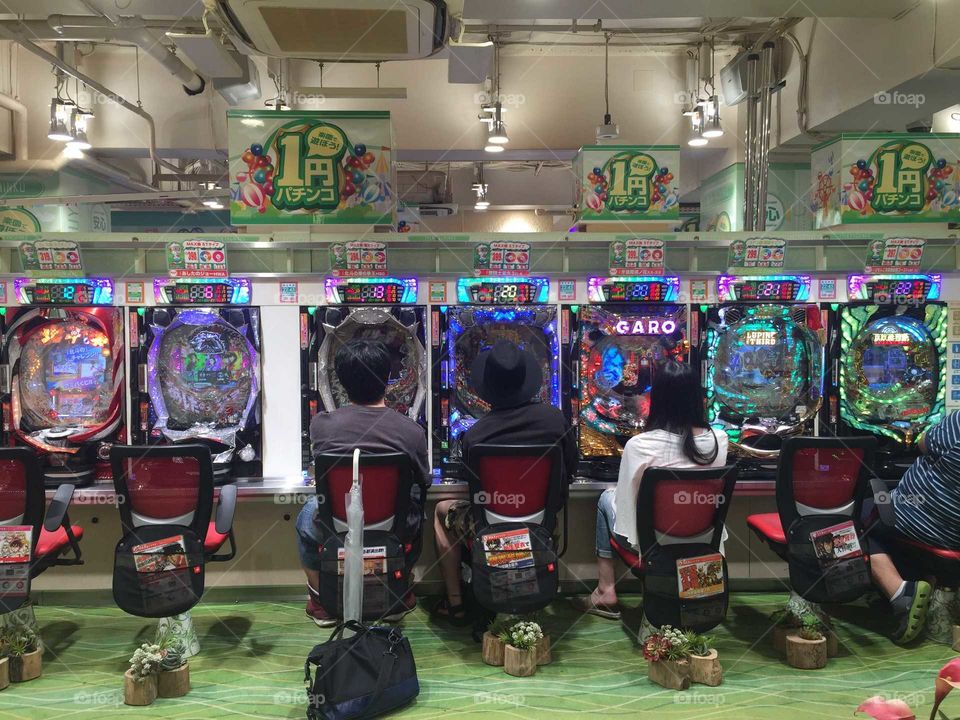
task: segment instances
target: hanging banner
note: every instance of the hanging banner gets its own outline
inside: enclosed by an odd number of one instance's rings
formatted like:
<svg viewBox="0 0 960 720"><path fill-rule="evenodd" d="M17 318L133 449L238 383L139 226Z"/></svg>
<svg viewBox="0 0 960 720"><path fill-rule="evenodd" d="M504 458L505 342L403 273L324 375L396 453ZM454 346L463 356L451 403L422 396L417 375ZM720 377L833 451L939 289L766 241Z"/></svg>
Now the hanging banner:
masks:
<svg viewBox="0 0 960 720"><path fill-rule="evenodd" d="M232 110L228 112L229 154L231 185L230 217L233 225L266 224L396 224L397 201L395 196L391 122L389 112L244 111Z"/></svg>
<svg viewBox="0 0 960 720"><path fill-rule="evenodd" d="M634 222L679 220L679 146L639 146L611 145L607 146L585 146L580 149L575 161L581 222Z"/></svg>
<svg viewBox="0 0 960 720"><path fill-rule="evenodd" d="M387 248L384 243L367 241L355 241L346 243L337 243L330 246L329 255L330 275L338 277L375 276L387 276Z"/></svg>
<svg viewBox="0 0 960 720"><path fill-rule="evenodd" d="M906 273L919 271L926 240L917 238L893 237L882 239L875 239L869 243L865 265L865 271L869 273Z"/></svg>
<svg viewBox="0 0 960 720"><path fill-rule="evenodd" d="M475 245L473 254L474 276L528 276L530 272L530 255L531 245L527 242L505 241L494 241L487 243L480 243Z"/></svg>
<svg viewBox="0 0 960 720"><path fill-rule="evenodd" d="M728 254L728 270L735 271L757 269L782 269L784 265L786 241L780 238L764 237L754 237L756 238L737 239L730 243Z"/></svg>
<svg viewBox="0 0 960 720"><path fill-rule="evenodd" d="M228 276L226 246L221 240L190 240L167 243L166 251L168 274L172 277L196 277L211 278Z"/></svg>
<svg viewBox="0 0 960 720"><path fill-rule="evenodd" d="M665 250L663 239L650 237L640 238L628 236L618 236L609 244L609 272L611 276L650 275L662 275L664 270Z"/></svg>
<svg viewBox="0 0 960 720"><path fill-rule="evenodd" d="M83 274L83 265L78 244L74 241L62 240L41 240L19 242L18 249L22 269L26 275L32 277L71 277Z"/></svg>
<svg viewBox="0 0 960 720"><path fill-rule="evenodd" d="M812 155L812 204L817 229L842 224L918 222L954 222L960 220L960 134L882 134L842 135L814 148Z"/></svg>

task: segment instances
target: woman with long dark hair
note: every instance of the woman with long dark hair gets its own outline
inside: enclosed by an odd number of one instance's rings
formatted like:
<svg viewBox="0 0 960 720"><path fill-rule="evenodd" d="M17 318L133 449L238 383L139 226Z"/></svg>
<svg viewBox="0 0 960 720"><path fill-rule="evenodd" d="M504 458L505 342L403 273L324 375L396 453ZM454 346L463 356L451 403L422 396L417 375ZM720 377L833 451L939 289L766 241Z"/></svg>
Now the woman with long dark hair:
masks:
<svg viewBox="0 0 960 720"><path fill-rule="evenodd" d="M636 532L636 502L643 473L649 467L686 468L721 466L726 463L728 440L724 431L711 429L706 419L703 394L696 371L689 365L671 360L656 369L650 393L650 410L643 432L630 439L625 445L616 488L603 491L598 502L596 544L598 571L598 586L589 597L576 598L573 603L582 611L612 619L619 619L620 613L615 587L616 575L615 555L611 542L638 551L638 540Z"/></svg>

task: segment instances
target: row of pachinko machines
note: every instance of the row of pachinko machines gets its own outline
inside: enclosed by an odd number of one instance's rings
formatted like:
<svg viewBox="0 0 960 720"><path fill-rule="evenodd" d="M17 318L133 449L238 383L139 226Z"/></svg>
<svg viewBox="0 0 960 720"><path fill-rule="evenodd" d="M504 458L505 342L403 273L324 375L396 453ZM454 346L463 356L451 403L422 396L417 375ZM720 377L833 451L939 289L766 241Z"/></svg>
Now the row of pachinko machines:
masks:
<svg viewBox="0 0 960 720"><path fill-rule="evenodd" d="M659 362L672 357L700 370L710 424L727 432L748 476L771 478L782 438L796 434L872 434L881 438L883 461L878 471L895 477L911 461L919 434L945 414L948 323L939 274L887 276L849 275L843 302L827 301L808 275L718 277L705 302L691 303L689 283L671 276L588 278L576 302L563 302L551 277L463 278L451 282L442 302L428 302L426 288L415 278L326 278L323 304L285 308L299 314L299 337L289 337L290 357L299 347L302 467L310 466L309 424L312 416L348 402L333 369L337 348L355 338L376 338L386 343L394 359L386 403L421 423L430 432L436 480L462 478L457 439L490 409L469 384L469 371L478 353L507 338L537 356L545 377L538 399L562 408L577 428L581 462L575 473L585 479L614 480L624 443L645 427L652 384ZM111 443L208 443L219 480L263 475L262 402L272 394L263 370L261 314L249 278L223 278L157 278L153 283L153 304L116 306L112 279L15 279L16 305L0 308L0 395L5 443L31 446L44 458L47 481L85 484L110 475L107 460Z"/></svg>

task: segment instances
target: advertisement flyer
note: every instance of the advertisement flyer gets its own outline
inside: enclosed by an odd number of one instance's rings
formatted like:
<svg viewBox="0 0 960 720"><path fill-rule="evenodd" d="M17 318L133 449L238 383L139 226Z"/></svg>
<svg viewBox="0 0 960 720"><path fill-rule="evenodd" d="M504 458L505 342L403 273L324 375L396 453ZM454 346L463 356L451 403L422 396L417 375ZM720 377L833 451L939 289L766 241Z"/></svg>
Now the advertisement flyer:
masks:
<svg viewBox="0 0 960 720"><path fill-rule="evenodd" d="M786 241L780 238L764 237L751 238L734 240L729 246L728 259L728 268L732 271L737 271L757 269L778 269L783 268L785 259Z"/></svg>
<svg viewBox="0 0 960 720"><path fill-rule="evenodd" d="M332 244L329 249L330 274L337 277L368 276L387 276L387 248L384 243L368 241L354 241L352 242Z"/></svg>
<svg viewBox="0 0 960 720"><path fill-rule="evenodd" d="M916 272L920 270L925 244L925 240L920 238L893 237L882 239L875 239L869 243L865 265L865 271L869 273L905 273Z"/></svg>
<svg viewBox="0 0 960 720"><path fill-rule="evenodd" d="M719 594L724 592L723 559L720 553L690 558L682 558L677 560L677 568L679 595L681 599L703 598Z"/></svg>
<svg viewBox="0 0 960 720"><path fill-rule="evenodd" d="M474 264L474 274L478 276L527 276L530 272L530 262L531 246L529 242L494 241L487 243L480 243L474 246L473 260Z"/></svg>
<svg viewBox="0 0 960 720"><path fill-rule="evenodd" d="M610 243L609 250L609 272L611 276L659 275L664 272L665 252L665 243L663 238L655 237L641 237L619 236Z"/></svg>
<svg viewBox="0 0 960 720"><path fill-rule="evenodd" d="M172 277L198 277L211 278L228 276L226 245L222 241L194 239L167 243L166 251L168 274Z"/></svg>
<svg viewBox="0 0 960 720"><path fill-rule="evenodd" d="M39 239L34 241L26 240L19 243L18 252L22 268L26 275L32 277L69 277L83 274L83 265L79 246L75 241L61 240L47 240Z"/></svg>

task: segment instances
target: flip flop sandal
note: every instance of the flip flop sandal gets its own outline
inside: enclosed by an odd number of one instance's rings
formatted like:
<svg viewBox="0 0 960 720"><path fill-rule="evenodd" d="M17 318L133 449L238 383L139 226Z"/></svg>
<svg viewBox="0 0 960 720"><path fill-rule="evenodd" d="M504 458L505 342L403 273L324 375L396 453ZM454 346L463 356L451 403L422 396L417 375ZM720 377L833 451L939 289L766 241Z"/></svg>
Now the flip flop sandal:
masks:
<svg viewBox="0 0 960 720"><path fill-rule="evenodd" d="M447 598L442 598L434 608L432 613L434 617L444 620L457 627L464 627L470 624L471 620L467 615L465 606L462 603L457 605L451 605Z"/></svg>
<svg viewBox="0 0 960 720"><path fill-rule="evenodd" d="M596 605L592 603L589 596L584 597L575 597L570 600L574 608L583 613L590 614L603 618L613 620L621 620L621 612L618 606Z"/></svg>
<svg viewBox="0 0 960 720"><path fill-rule="evenodd" d="M931 589L930 585L924 581L918 581L915 594L909 612L907 627L905 631L899 640L900 643L906 643L911 641L917 637L923 630L925 623Z"/></svg>

